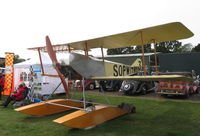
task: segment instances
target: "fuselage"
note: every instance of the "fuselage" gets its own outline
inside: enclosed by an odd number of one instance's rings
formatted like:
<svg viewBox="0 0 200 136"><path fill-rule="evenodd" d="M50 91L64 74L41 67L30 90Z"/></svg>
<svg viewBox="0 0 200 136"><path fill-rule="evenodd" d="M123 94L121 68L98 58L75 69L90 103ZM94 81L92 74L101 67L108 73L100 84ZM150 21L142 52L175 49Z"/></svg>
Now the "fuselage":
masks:
<svg viewBox="0 0 200 136"><path fill-rule="evenodd" d="M62 59L60 62L65 69L65 71L67 71L74 74L77 74L87 79L89 79L92 77L111 76L124 76L137 74L142 68L141 60L140 59L136 59L136 60L131 66L120 63L110 61L99 59L92 57L79 54L75 53L69 53L68 58ZM67 59L69 60L66 60Z"/></svg>

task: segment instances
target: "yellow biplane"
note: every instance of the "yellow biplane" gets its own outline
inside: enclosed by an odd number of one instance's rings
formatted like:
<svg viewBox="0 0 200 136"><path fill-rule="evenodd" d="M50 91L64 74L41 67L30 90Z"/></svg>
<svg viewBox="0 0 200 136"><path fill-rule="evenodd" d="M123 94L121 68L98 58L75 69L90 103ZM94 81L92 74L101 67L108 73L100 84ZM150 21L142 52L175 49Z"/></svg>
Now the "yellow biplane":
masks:
<svg viewBox="0 0 200 136"><path fill-rule="evenodd" d="M156 75L150 76L146 74L146 67L144 59L144 45L154 43L169 41L183 39L188 38L193 36L193 33L180 22L175 22L156 26L137 30L113 35L92 39L69 43L63 44L52 45L48 36L46 38L46 46L42 47L29 48L30 50L34 50L38 51L40 58L42 67L42 61L41 57L40 52L47 52L49 55L58 74L59 75L46 75L42 68L42 72L44 76L59 76L62 82L67 94L68 99L60 99L45 101L39 103L31 104L14 110L27 114L37 116L43 116L52 114L73 109L79 110L59 118L53 121L55 122L72 128L89 128L95 126L104 122L132 112L134 112L134 106L127 104L123 104L119 106L115 106L98 104L94 104L93 106L87 107L87 103L85 99L85 92L83 88L83 101L74 100L70 99L69 90L66 83L65 78L66 77L73 79L86 79L105 80L109 79L122 80L128 79L135 80L141 80L145 81L150 80L193 80L189 78L182 75L158 75L157 65L156 68ZM108 61L104 59L103 48L111 49L112 48L119 48L126 47L134 45L142 46L142 53L143 55L141 59L138 59L130 66L118 63ZM88 55L88 51L94 48L101 48L102 54L102 59L97 59L92 57ZM56 52L65 52L68 54L67 57L57 61ZM85 51L85 55L78 54L73 51L75 50L81 50ZM62 70L63 68L71 74L63 74ZM143 75L138 77L137 73L143 70ZM155 62L157 59L155 54L155 56Z"/></svg>

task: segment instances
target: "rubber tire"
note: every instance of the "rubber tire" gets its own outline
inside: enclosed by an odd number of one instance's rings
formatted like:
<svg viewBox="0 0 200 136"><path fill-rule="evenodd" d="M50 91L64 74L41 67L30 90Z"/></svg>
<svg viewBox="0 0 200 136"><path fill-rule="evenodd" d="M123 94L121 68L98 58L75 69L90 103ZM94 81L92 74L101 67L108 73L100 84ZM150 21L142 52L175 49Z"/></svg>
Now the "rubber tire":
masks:
<svg viewBox="0 0 200 136"><path fill-rule="evenodd" d="M126 96L127 95L132 95L133 93L132 94L133 86L131 83L127 83L123 86L123 90Z"/></svg>
<svg viewBox="0 0 200 136"><path fill-rule="evenodd" d="M89 84L88 89L90 90L94 90L95 89L95 85L93 84Z"/></svg>

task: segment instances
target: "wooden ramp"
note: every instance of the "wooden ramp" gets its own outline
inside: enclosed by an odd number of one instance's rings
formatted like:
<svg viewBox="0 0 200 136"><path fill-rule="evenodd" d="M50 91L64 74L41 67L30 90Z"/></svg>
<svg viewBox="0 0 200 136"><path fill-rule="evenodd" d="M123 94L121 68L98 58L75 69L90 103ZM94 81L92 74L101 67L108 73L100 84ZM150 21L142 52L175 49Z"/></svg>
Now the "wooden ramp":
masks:
<svg viewBox="0 0 200 136"><path fill-rule="evenodd" d="M53 99L55 100L51 100L44 102L36 103L25 106L18 108L14 109L17 111L25 114L36 116L44 116L53 114L69 110L73 109L69 107L66 106L79 107L83 107L83 104L81 102L77 102L72 100L60 99Z"/></svg>
<svg viewBox="0 0 200 136"><path fill-rule="evenodd" d="M79 110L77 111L62 117L55 120L53 121L55 122L64 125L68 127L75 128L88 128L93 127L97 125L112 119L113 119L128 113L118 107L110 106L100 105L96 105L93 111L88 111L88 112L84 110Z"/></svg>

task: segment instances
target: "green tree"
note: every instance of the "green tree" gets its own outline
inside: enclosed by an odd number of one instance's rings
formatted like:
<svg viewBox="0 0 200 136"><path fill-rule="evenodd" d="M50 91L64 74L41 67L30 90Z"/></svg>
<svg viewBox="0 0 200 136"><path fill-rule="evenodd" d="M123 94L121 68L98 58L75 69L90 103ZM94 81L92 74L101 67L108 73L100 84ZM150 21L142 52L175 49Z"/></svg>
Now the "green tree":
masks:
<svg viewBox="0 0 200 136"><path fill-rule="evenodd" d="M169 42L164 42L158 43L156 44L156 48L157 52L168 53L172 53L184 51L187 51L185 50L189 48L185 48L189 46L187 45L185 45L182 49L182 43L178 41L167 41ZM133 46L129 47L123 48L112 49L108 49L107 52L108 55L119 54L126 54L137 53L141 53L142 51L142 46ZM149 44L145 45L144 46L144 52L146 53L153 52L151 48L151 45Z"/></svg>
<svg viewBox="0 0 200 136"><path fill-rule="evenodd" d="M190 43L186 44L182 45L184 46L180 46L178 50L177 51L177 52L182 53L187 52L191 52L193 45Z"/></svg>
<svg viewBox="0 0 200 136"><path fill-rule="evenodd" d="M151 47L151 45L149 44L145 45L144 46L144 52L147 53L152 52ZM132 51L132 53L141 53L142 51L142 46L135 46L135 50Z"/></svg>
<svg viewBox="0 0 200 136"><path fill-rule="evenodd" d="M142 51L142 46L133 46L129 47L121 48L112 49L108 49L107 52L108 55L113 55L116 54L114 55L119 54L126 54L141 53ZM151 52L151 46L149 43L148 45L144 45L144 52Z"/></svg>
<svg viewBox="0 0 200 136"><path fill-rule="evenodd" d="M107 52L108 55L121 54L127 54L123 52L128 49L126 48L116 48L114 49L108 49Z"/></svg>
<svg viewBox="0 0 200 136"><path fill-rule="evenodd" d="M25 59L20 58L19 55L14 55L14 64L19 63L25 61ZM5 61L2 61L2 63L0 63L0 67L5 67Z"/></svg>
<svg viewBox="0 0 200 136"><path fill-rule="evenodd" d="M156 48L157 52L168 53L172 53L179 52L180 49L182 45L182 43L178 41L170 41L166 42L163 42L156 44Z"/></svg>
<svg viewBox="0 0 200 136"><path fill-rule="evenodd" d="M14 55L14 64L19 63L24 61L26 60L19 57L21 56L17 55Z"/></svg>
<svg viewBox="0 0 200 136"><path fill-rule="evenodd" d="M200 42L198 45L193 48L192 47L192 52L200 52Z"/></svg>

